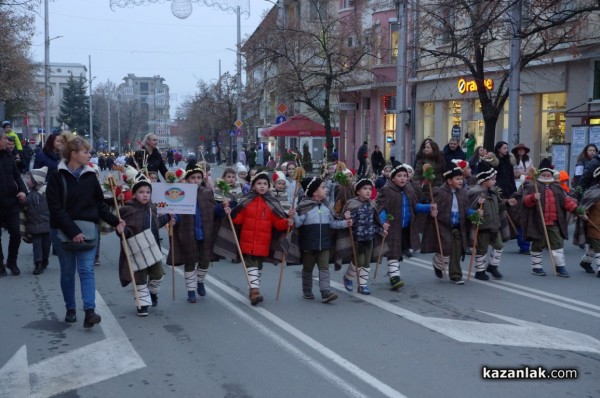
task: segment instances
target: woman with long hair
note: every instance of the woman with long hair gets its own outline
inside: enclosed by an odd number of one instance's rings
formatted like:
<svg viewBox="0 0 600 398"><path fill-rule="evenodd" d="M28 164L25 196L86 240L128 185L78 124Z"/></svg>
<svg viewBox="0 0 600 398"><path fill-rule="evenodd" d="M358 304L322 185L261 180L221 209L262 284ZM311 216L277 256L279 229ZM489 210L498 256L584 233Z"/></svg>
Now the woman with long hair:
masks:
<svg viewBox="0 0 600 398"><path fill-rule="evenodd" d="M433 169L436 177L432 184L434 186L440 186L444 183L443 175L446 165L444 158L436 142L428 138L423 141L415 163L413 180L420 183L423 178L423 166L428 163Z"/></svg>
<svg viewBox="0 0 600 398"><path fill-rule="evenodd" d="M577 186L580 179L586 167L598 153L598 147L594 144L587 144L577 158L575 168L572 186Z"/></svg>
<svg viewBox="0 0 600 398"><path fill-rule="evenodd" d="M142 142L142 149L135 152L133 156L128 159L128 164L138 169L147 169L147 171L155 171L160 173L164 179L167 171L168 171L163 159L158 148L158 137L152 133L148 133L144 138Z"/></svg>
<svg viewBox="0 0 600 398"><path fill-rule="evenodd" d="M57 133L52 133L47 138L42 150L35 154L34 169L38 169L45 166L49 168L46 177L46 182L52 172L57 169L61 156L61 151L64 144L64 140L61 134Z"/></svg>
<svg viewBox="0 0 600 398"><path fill-rule="evenodd" d="M517 188L520 186L520 179L521 175L526 175L532 167L532 162L528 155L531 150L523 144L519 142L511 151L515 159L515 163L513 169L515 184Z"/></svg>
<svg viewBox="0 0 600 398"><path fill-rule="evenodd" d="M508 200L517 190L514 178L514 172L513 167L515 163L515 159L509 151L507 142L500 141L495 144L494 153L500 162L496 168L497 172L496 181L497 181L496 186L501 189L501 197Z"/></svg>

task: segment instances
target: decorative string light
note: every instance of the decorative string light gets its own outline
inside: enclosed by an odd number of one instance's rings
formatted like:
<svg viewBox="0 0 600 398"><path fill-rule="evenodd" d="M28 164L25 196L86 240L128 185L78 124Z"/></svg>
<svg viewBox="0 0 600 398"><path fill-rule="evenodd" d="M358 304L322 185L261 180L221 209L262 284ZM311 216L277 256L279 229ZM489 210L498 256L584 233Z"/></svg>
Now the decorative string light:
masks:
<svg viewBox="0 0 600 398"><path fill-rule="evenodd" d="M250 0L223 0L219 1L207 0L166 0L171 1L171 11L175 17L182 19L188 18L191 14L193 10L192 3L200 4L227 12L232 13L236 13L238 7L240 7L240 14L244 14L249 17L250 15ZM165 0L110 0L110 8L113 9L116 7L123 8L132 8L136 6L147 6L156 3L164 3Z"/></svg>

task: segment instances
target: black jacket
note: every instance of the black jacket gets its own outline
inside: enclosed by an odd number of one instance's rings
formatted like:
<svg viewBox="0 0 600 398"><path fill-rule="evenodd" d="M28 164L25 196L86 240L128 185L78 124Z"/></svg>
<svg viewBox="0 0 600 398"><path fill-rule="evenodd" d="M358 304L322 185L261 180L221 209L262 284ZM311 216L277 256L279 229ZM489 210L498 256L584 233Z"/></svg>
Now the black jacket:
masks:
<svg viewBox="0 0 600 398"><path fill-rule="evenodd" d="M164 179L167 169L160 153L158 150L154 150L149 156L145 149L135 152L134 156L129 158L127 162L130 165L136 168L136 169L144 167L144 155L148 156L145 160L147 165L147 170L159 172Z"/></svg>
<svg viewBox="0 0 600 398"><path fill-rule="evenodd" d="M46 195L50 212L50 227L61 229L68 237L73 238L81 232L73 220L83 220L98 223L100 219L113 226L117 225L119 221L117 217L111 213L108 207L105 203L101 187L94 171L90 166L86 165L78 180L67 168L63 160L58 164L58 170L51 174L48 180ZM67 193L66 206L64 206L64 186L62 176L64 176L67 184Z"/></svg>
<svg viewBox="0 0 600 398"><path fill-rule="evenodd" d="M5 208L9 208L18 205L17 194L20 192L27 193L27 190L18 170L14 157L6 150L2 150L0 153L0 207Z"/></svg>

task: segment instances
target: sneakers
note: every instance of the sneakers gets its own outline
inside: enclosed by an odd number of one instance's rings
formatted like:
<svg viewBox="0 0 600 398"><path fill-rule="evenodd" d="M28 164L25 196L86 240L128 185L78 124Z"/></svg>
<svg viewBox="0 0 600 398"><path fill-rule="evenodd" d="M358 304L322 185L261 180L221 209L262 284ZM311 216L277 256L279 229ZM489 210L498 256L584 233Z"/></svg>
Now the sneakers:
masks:
<svg viewBox="0 0 600 398"><path fill-rule="evenodd" d="M0 278L8 275L7 274L6 268L4 264L0 262Z"/></svg>
<svg viewBox="0 0 600 398"><path fill-rule="evenodd" d="M34 272L33 270L33 275L37 275L42 274L44 270L41 262L36 262L35 265Z"/></svg>
<svg viewBox="0 0 600 398"><path fill-rule="evenodd" d="M142 317L148 316L148 306L142 306L139 308L137 308L137 316Z"/></svg>
<svg viewBox="0 0 600 398"><path fill-rule="evenodd" d="M206 296L206 290L203 282L198 282L197 287L197 292L200 297L202 297Z"/></svg>
<svg viewBox="0 0 600 398"><path fill-rule="evenodd" d="M463 285L464 283L464 282L461 277L452 277L450 281L456 285Z"/></svg>
<svg viewBox="0 0 600 398"><path fill-rule="evenodd" d="M150 293L151 300L152 306L152 307L156 307L158 304L158 297L156 293Z"/></svg>
<svg viewBox="0 0 600 398"><path fill-rule="evenodd" d="M94 263L94 267L95 265L96 267L101 265L99 258L96 258Z"/></svg>
<svg viewBox="0 0 600 398"><path fill-rule="evenodd" d="M358 293L365 295L369 295L371 294L369 289L368 286L364 285L366 286L359 286L358 289Z"/></svg>
<svg viewBox="0 0 600 398"><path fill-rule="evenodd" d="M443 278L443 274L442 270L441 270L436 267L434 267L434 272L437 278L441 279Z"/></svg>
<svg viewBox="0 0 600 398"><path fill-rule="evenodd" d="M486 269L487 272L492 274L494 278L498 279L502 279L503 276L502 275L498 270L498 266L496 266L488 265L488 267Z"/></svg>
<svg viewBox="0 0 600 398"><path fill-rule="evenodd" d="M16 264L17 263L7 263L6 267L11 270L12 275L16 276L20 275L20 270Z"/></svg>
<svg viewBox="0 0 600 398"><path fill-rule="evenodd" d="M582 261L580 262L580 266L584 269L586 273L594 273L594 271L590 263Z"/></svg>
<svg viewBox="0 0 600 398"><path fill-rule="evenodd" d="M76 314L76 310L74 309L67 309L64 321L67 323L75 323L77 320Z"/></svg>
<svg viewBox="0 0 600 398"><path fill-rule="evenodd" d="M390 278L391 290L396 290L404 286L404 281L401 280L400 276L394 276Z"/></svg>
<svg viewBox="0 0 600 398"><path fill-rule="evenodd" d="M345 274L343 277L343 282L344 286L347 291L352 292L353 290L353 282L352 280L347 278Z"/></svg>
<svg viewBox="0 0 600 398"><path fill-rule="evenodd" d="M321 292L322 298L322 303L328 303L338 298L338 295L335 293L328 290Z"/></svg>
<svg viewBox="0 0 600 398"><path fill-rule="evenodd" d="M313 300L315 297L311 290L303 290L303 298L309 300Z"/></svg>
<svg viewBox="0 0 600 398"><path fill-rule="evenodd" d="M190 303L195 303L197 302L195 292L193 291L188 291L187 294L188 292L187 302Z"/></svg>
<svg viewBox="0 0 600 398"><path fill-rule="evenodd" d="M488 275L487 275L485 271L477 271L474 276L475 278L476 279L486 281L490 279Z"/></svg>
<svg viewBox="0 0 600 398"><path fill-rule="evenodd" d="M532 268L532 273L533 275L542 276L546 276L546 272L541 267L539 268Z"/></svg>
<svg viewBox="0 0 600 398"><path fill-rule="evenodd" d="M100 323L101 321L101 316L95 313L94 308L85 310L85 317L83 325L84 328L91 328L96 324Z"/></svg>
<svg viewBox="0 0 600 398"><path fill-rule="evenodd" d="M562 277L568 278L570 276L568 272L567 271L565 266L556 266L556 270L557 276Z"/></svg>

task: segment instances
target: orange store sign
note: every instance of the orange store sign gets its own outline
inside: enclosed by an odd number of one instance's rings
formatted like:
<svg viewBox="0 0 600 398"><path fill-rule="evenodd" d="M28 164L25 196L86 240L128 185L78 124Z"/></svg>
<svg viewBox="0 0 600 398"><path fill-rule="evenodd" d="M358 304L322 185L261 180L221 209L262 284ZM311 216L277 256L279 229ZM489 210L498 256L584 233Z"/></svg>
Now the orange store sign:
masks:
<svg viewBox="0 0 600 398"><path fill-rule="evenodd" d="M459 93L464 94L464 93L475 92L477 91L477 83L473 80L466 80L463 78L459 79L457 84ZM491 90L495 87L492 79L486 79L483 81L485 89Z"/></svg>

